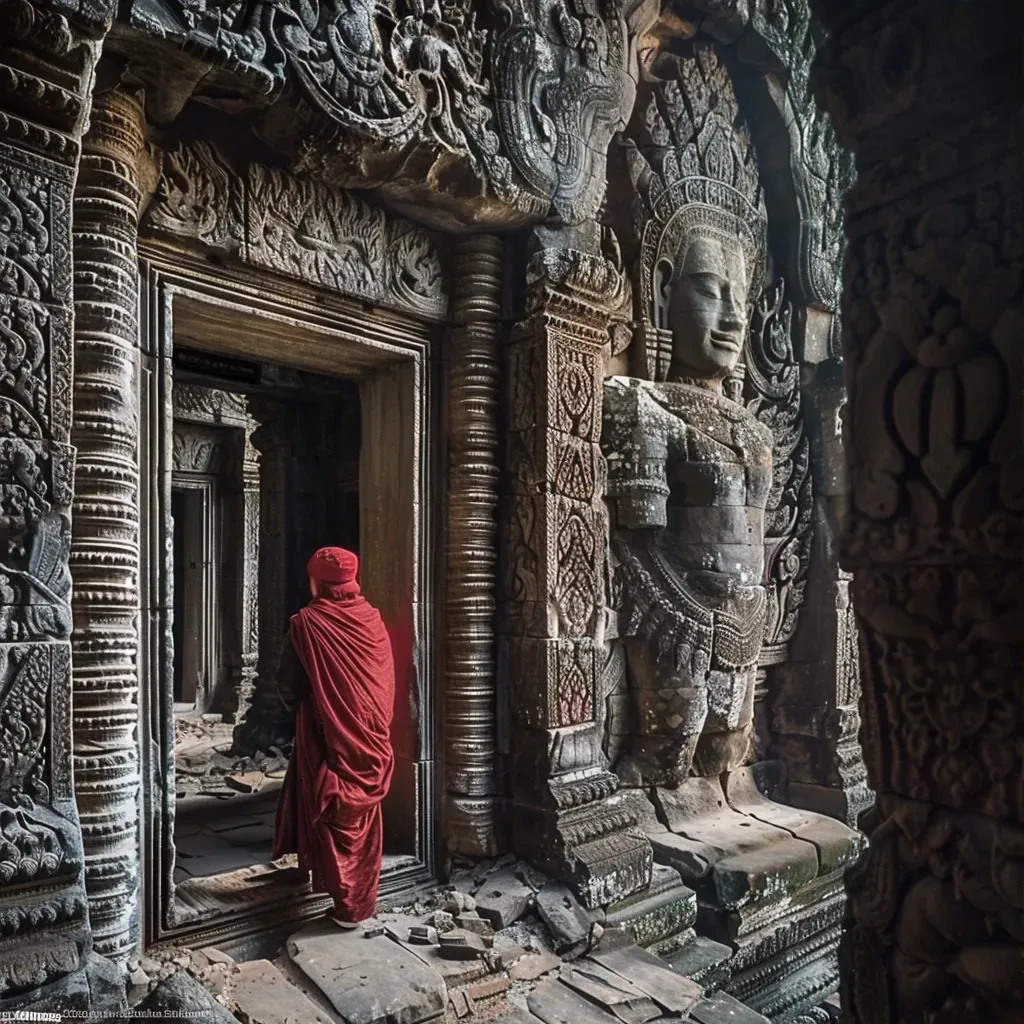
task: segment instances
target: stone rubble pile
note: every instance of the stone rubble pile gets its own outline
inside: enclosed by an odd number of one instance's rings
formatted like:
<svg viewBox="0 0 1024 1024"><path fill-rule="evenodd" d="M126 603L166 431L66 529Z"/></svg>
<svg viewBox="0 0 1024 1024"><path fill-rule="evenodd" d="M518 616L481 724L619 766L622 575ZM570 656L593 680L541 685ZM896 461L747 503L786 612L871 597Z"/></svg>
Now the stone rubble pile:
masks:
<svg viewBox="0 0 1024 1024"><path fill-rule="evenodd" d="M199 795L214 796L228 796L259 791L268 780L283 780L288 762L284 752L274 747L270 752L248 756L235 754L232 749L234 727L217 714L177 714L174 721L175 739L176 796L180 798Z"/></svg>
<svg viewBox="0 0 1024 1024"><path fill-rule="evenodd" d="M704 1024L767 1024L766 1019L722 992L710 992L637 944L631 930L585 910L564 886L551 882L525 865L508 859L456 876L448 888L421 895L414 903L389 906L359 929L346 931L324 918L291 935L277 959L237 963L217 949L178 950L145 959L131 982L130 1004L159 1009L179 1000L184 1009L204 1005L216 1021L238 1020L244 1024L442 1024L642 1024L680 1020Z"/></svg>

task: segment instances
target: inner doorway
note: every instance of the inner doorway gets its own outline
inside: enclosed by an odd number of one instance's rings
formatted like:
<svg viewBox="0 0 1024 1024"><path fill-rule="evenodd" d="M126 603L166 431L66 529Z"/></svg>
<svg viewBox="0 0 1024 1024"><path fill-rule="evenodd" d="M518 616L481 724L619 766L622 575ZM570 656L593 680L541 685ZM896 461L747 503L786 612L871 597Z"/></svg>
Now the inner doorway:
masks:
<svg viewBox="0 0 1024 1024"><path fill-rule="evenodd" d="M173 655L175 806L174 840L176 893L182 906L202 914L225 889L226 877L263 865L288 878L292 862L272 862L273 821L292 746L292 724L275 686L278 655L290 616L308 600L304 562L318 546L334 544L360 551L359 476L362 413L356 384L271 363L231 363L196 350L179 349L175 358L171 507L174 573Z"/></svg>

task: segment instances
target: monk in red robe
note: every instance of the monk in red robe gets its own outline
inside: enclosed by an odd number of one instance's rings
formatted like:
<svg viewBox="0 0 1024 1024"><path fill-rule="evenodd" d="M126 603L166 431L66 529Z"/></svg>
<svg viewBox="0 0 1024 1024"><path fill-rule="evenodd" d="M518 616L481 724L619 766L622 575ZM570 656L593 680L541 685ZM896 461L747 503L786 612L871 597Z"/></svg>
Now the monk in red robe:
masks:
<svg viewBox="0 0 1024 1024"><path fill-rule="evenodd" d="M381 803L390 786L394 762L390 736L395 684L391 643L378 611L362 596L357 578L358 558L341 547L318 549L307 564L312 601L292 617L278 675L278 690L286 707L295 711L295 742L277 812L274 849L274 859L297 851L300 870L311 871L314 890L328 892L334 900L333 918L342 927L354 927L374 914L379 881L383 837Z"/></svg>

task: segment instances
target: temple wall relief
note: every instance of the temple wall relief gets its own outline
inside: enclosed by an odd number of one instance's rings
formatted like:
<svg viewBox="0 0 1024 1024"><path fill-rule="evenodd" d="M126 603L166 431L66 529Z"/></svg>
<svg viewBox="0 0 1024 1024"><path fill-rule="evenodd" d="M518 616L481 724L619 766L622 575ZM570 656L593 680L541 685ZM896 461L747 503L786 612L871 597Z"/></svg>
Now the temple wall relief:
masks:
<svg viewBox="0 0 1024 1024"><path fill-rule="evenodd" d="M815 5L833 36L819 59L819 86L842 140L857 156L858 181L846 202L847 257L843 317L849 404L844 426L851 487L843 545L860 632L862 737L870 786L879 794L868 857L851 882L852 909L846 938L845 1019L850 1022L946 1020L1008 1022L1024 1014L1020 977L1024 804L1022 790L1022 515L1022 237L1021 60L1024 25L1019 4L994 1L975 4L921 3L910 13L892 3L874 8L822 2Z"/></svg>
<svg viewBox="0 0 1024 1024"><path fill-rule="evenodd" d="M97 834L104 831L88 800L76 805L72 774L70 575L68 569L74 472L72 385L73 304L72 205L82 137L89 113L95 63L110 13L104 5L52 7L20 2L3 4L4 29L0 49L0 467L2 558L0 569L2 737L0 747L0 916L4 922L0 950L0 1005L6 1010L84 1010L90 1006L90 982L109 975L109 963L94 955L85 896L87 876L96 872ZM100 920L98 949L113 953L130 923ZM89 852L83 851L79 809L93 829ZM100 769L100 759L75 761L77 770ZM108 770L120 775L116 756Z"/></svg>

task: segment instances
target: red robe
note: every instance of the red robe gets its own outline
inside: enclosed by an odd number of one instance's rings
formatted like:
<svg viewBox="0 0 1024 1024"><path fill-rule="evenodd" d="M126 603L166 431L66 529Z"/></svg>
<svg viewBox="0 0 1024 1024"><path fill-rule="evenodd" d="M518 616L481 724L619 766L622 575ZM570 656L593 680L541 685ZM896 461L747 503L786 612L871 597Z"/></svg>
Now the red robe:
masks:
<svg viewBox="0 0 1024 1024"><path fill-rule="evenodd" d="M391 643L378 611L361 596L357 583L346 584L342 599L315 598L291 619L290 638L311 685L296 714L294 750L277 810L274 858L297 851L300 868L311 871L315 890L328 892L334 899L336 916L356 923L373 916L377 897L383 840L381 801L389 790L394 764L390 735L395 685Z"/></svg>

